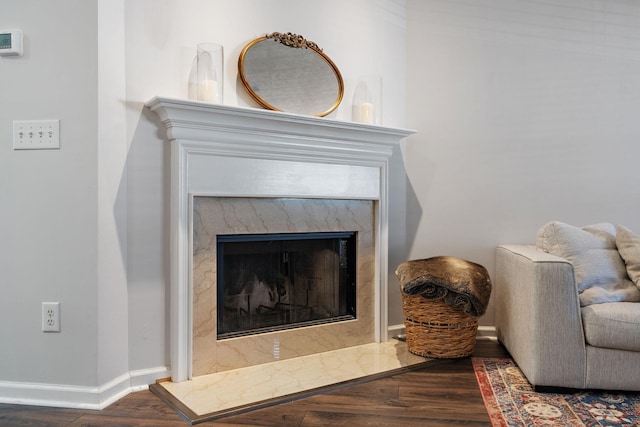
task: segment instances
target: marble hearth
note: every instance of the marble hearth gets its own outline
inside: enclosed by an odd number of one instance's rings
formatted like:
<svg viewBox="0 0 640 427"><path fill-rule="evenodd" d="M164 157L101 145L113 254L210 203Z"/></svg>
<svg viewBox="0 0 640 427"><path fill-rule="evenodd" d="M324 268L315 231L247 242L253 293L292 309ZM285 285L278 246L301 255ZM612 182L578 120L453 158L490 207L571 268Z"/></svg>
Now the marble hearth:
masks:
<svg viewBox="0 0 640 427"><path fill-rule="evenodd" d="M393 149L410 131L270 111L209 104L184 100L155 97L146 105L159 116L165 128L171 149L171 238L170 349L172 381L177 383L197 377L274 363L274 342L279 346L276 360L292 359L387 341L387 203L388 160ZM203 245L203 241L214 239L217 234L310 231L357 231L357 319L326 325L317 325L284 331L220 340L216 338L215 258L210 245Z"/></svg>
<svg viewBox="0 0 640 427"><path fill-rule="evenodd" d="M151 390L193 425L203 422L313 395L321 391L328 392L370 380L423 367L432 361L407 352L406 344L395 340L379 343L373 343L263 364L195 377L191 380L177 383L173 382L164 382L152 385Z"/></svg>

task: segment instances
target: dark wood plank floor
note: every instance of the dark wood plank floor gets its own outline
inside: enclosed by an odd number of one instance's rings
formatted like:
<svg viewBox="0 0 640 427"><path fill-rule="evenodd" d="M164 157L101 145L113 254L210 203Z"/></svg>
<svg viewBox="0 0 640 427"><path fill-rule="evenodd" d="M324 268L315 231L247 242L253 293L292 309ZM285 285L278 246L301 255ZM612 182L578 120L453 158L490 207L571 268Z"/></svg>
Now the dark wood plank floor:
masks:
<svg viewBox="0 0 640 427"><path fill-rule="evenodd" d="M419 370L408 372L335 391L254 411L200 424L200 426L350 426L426 426L433 427L457 425L480 426L491 426L475 378L470 358L451 360L440 360ZM144 426L188 426L186 422L150 391L141 391L127 396L102 411L80 410L0 404L0 426ZM507 353L499 343L489 340L478 340L473 356L486 357L508 357Z"/></svg>

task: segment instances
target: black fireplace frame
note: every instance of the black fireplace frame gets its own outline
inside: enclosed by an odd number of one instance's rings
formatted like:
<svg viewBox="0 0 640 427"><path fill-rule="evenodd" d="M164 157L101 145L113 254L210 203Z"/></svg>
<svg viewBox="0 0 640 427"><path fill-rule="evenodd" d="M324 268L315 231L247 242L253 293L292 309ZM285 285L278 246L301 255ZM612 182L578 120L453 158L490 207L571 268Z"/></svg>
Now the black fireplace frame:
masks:
<svg viewBox="0 0 640 427"><path fill-rule="evenodd" d="M216 262L217 272L216 276L217 298L217 339L220 340L269 332L299 328L308 326L352 320L356 319L356 296L357 282L356 278L357 264L357 231L352 231L324 232L267 233L243 234L221 234L216 236ZM291 241L314 240L324 240L331 240L339 246L336 253L339 259L339 289L341 301L338 314L330 317L276 325L272 325L255 328L247 328L231 331L225 331L224 323L225 299L224 287L225 267L225 244L232 243L270 243L277 242L281 245Z"/></svg>

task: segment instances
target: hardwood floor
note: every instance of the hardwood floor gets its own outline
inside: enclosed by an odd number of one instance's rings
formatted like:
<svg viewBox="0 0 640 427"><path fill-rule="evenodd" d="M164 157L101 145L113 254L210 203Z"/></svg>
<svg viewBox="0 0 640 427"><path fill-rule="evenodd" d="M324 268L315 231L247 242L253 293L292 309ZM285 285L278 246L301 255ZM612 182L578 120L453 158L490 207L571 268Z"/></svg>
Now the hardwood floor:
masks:
<svg viewBox="0 0 640 427"><path fill-rule="evenodd" d="M480 426L491 426L477 385L470 358L439 360L420 369L330 392L254 411L200 424L198 426L350 426L426 426L433 427L457 425ZM186 422L164 403L149 391L141 391L127 396L102 411L80 410L0 404L0 426L155 426L188 426ZM509 357L503 347L497 342L484 339L478 341L473 355L484 357Z"/></svg>

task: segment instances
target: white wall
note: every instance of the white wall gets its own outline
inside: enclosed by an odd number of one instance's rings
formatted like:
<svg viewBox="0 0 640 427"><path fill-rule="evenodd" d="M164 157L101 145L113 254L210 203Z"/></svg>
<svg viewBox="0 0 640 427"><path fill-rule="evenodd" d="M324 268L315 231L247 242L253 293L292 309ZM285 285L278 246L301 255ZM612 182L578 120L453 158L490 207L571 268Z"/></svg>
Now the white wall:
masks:
<svg viewBox="0 0 640 427"><path fill-rule="evenodd" d="M212 41L223 45L225 49L224 103L229 105L256 106L247 96L237 77L237 62L240 51L252 39L273 31L298 33L317 43L338 66L346 82L345 99L332 118L349 120L353 87L360 74L376 74L383 77L384 93L384 123L391 126L403 127L406 117L405 95L405 25L403 1L332 0L320 2L308 0L297 2L295 6L275 0L237 0L232 2L153 0L126 1L126 39L127 131L131 146L128 157L129 255L129 280L131 340L131 368L137 369L158 364L167 359L166 353L168 342L167 316L168 248L168 178L167 171L168 153L163 128L155 116L142 105L156 95L186 98L189 72L198 42ZM392 183L393 189L392 212L395 228L391 245L404 251L404 200L405 176L401 173ZM403 171L399 153L394 159L397 170Z"/></svg>
<svg viewBox="0 0 640 427"><path fill-rule="evenodd" d="M129 372L129 341L136 331L129 332L129 320L128 249L127 158L130 145L126 135L125 37L124 20L124 0L98 0L97 52L99 69L97 90L98 98L98 171L98 248L99 252L98 267L98 358L97 362L98 384L102 385ZM145 367L164 371L165 362ZM127 386L134 385L123 379L120 386L125 393Z"/></svg>
<svg viewBox="0 0 640 427"><path fill-rule="evenodd" d="M235 62L242 47L253 38L274 31L298 33L319 44L339 67L346 82L345 100L332 118L349 120L352 92L358 75L381 75L384 83L384 125L403 127L406 119L406 25L404 0L332 0L321 2L305 0L292 4L271 0L201 1L197 0L3 0L0 28L20 28L25 34L25 56L0 61L0 341L0 401L97 408L101 408L123 394L158 377L168 376L168 198L167 149L163 128L143 104L155 95L186 97L188 71L198 42L217 41L226 47L225 105L255 106L238 84ZM19 151L12 150L12 120L60 118L61 122L61 146L59 150ZM393 159L391 247L396 260L404 260L404 191L406 184L399 151ZM40 332L42 301L61 301L61 332L54 334Z"/></svg>
<svg viewBox="0 0 640 427"><path fill-rule="evenodd" d="M578 226L603 221L624 224L640 232L640 191L637 161L640 156L640 3L619 0L575 1L489 0L481 3L464 0L410 0L407 5L409 47L408 98L409 126L419 131L406 145L406 161L409 180L408 235L416 235L411 245L411 258L445 254L461 256L483 264L493 273L495 245L506 243L533 243L537 229L548 220L561 220ZM492 324L492 311L481 321Z"/></svg>

